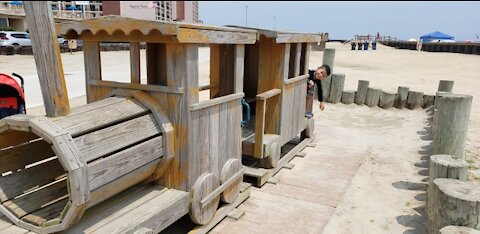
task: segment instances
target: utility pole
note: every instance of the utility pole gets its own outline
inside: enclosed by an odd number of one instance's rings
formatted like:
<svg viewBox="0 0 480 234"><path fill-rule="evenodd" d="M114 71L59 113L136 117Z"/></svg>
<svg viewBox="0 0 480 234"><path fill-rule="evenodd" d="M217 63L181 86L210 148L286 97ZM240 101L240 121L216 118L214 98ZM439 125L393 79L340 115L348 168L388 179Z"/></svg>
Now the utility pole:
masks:
<svg viewBox="0 0 480 234"><path fill-rule="evenodd" d="M246 17L245 15L246 19L245 17L246 25L245 25L247 28L248 24L248 5L245 5L246 13Z"/></svg>

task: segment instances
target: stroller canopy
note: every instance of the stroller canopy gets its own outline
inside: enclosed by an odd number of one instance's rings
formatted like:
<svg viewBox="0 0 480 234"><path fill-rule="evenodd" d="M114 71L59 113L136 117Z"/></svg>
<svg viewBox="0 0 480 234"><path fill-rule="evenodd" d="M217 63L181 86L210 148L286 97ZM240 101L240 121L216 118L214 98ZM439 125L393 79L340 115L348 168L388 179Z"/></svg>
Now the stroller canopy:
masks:
<svg viewBox="0 0 480 234"><path fill-rule="evenodd" d="M15 89L18 93L19 97L23 98L21 99L24 100L25 100L24 93L21 87L16 80L12 77L6 74L0 73L0 85L6 85L11 87Z"/></svg>

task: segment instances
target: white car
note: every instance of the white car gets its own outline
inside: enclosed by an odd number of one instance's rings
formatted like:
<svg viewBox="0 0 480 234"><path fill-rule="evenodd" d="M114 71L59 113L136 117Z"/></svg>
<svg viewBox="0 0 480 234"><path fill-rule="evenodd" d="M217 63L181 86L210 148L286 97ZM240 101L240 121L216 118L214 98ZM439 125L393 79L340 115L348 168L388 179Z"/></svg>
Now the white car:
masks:
<svg viewBox="0 0 480 234"><path fill-rule="evenodd" d="M31 46L31 42L29 34L25 32L9 31L0 31L0 46Z"/></svg>

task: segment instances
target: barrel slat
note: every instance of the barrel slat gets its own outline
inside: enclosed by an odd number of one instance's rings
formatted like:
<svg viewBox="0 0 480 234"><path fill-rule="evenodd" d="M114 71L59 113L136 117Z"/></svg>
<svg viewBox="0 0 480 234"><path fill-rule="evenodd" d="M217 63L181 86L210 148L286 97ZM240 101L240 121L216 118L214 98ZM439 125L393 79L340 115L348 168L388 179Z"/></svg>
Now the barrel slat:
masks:
<svg viewBox="0 0 480 234"><path fill-rule="evenodd" d="M7 147L19 145L39 138L37 135L31 132L17 131L9 130L0 134L0 149L6 148Z"/></svg>
<svg viewBox="0 0 480 234"><path fill-rule="evenodd" d="M163 137L159 136L120 152L103 159L95 161L88 165L88 178L90 185L90 189L94 190L122 176L131 172L147 163L159 158L163 155L162 138Z"/></svg>
<svg viewBox="0 0 480 234"><path fill-rule="evenodd" d="M0 183L1 187L0 192L0 200L3 202L7 200L15 197L28 190L38 186L42 186L54 181L56 178L65 173L65 172L58 160L55 159L36 166L13 173L12 174L0 177Z"/></svg>
<svg viewBox="0 0 480 234"><path fill-rule="evenodd" d="M49 220L60 216L61 213L66 205L68 201L68 197L64 199L60 200L33 213L29 214L22 218L22 220L28 223L40 226Z"/></svg>
<svg viewBox="0 0 480 234"><path fill-rule="evenodd" d="M103 129L75 138L74 141L82 155L84 162L88 162L111 153L138 142L154 136L161 133L161 131L152 114L147 115L131 120Z"/></svg>
<svg viewBox="0 0 480 234"><path fill-rule="evenodd" d="M20 218L35 211L40 209L43 206L55 200L68 195L66 177L41 189L35 191L24 196L7 201L2 204L19 218Z"/></svg>
<svg viewBox="0 0 480 234"><path fill-rule="evenodd" d="M26 166L39 161L55 156L50 144L42 140L38 140L33 142L13 147L0 151L0 174L10 171L15 171L19 169L23 169Z"/></svg>
<svg viewBox="0 0 480 234"><path fill-rule="evenodd" d="M62 118L57 119L53 121L59 127L70 134L74 137L84 133L93 131L117 123L124 121L136 116L146 114L150 111L145 107L134 100L125 98L124 100L108 105L104 105L97 108L90 109L79 114L72 115Z"/></svg>

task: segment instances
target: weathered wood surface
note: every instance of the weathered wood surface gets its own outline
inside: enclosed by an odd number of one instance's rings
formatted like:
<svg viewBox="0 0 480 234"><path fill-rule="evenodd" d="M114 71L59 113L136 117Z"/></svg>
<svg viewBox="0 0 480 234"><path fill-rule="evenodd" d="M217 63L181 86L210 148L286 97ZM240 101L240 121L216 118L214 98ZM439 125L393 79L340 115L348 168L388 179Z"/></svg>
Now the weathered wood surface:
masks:
<svg viewBox="0 0 480 234"><path fill-rule="evenodd" d="M345 90L347 91L343 91L342 94L341 102L345 104L350 104L354 103L356 94L356 91L350 90Z"/></svg>
<svg viewBox="0 0 480 234"><path fill-rule="evenodd" d="M441 80L439 81L438 90L436 91L448 92L452 92L453 88L454 82L453 80Z"/></svg>
<svg viewBox="0 0 480 234"><path fill-rule="evenodd" d="M396 95L396 93L384 91L382 91L382 92L379 103L379 107L384 108L382 109L387 109L392 108L394 104L394 100Z"/></svg>
<svg viewBox="0 0 480 234"><path fill-rule="evenodd" d="M435 95L424 94L423 99L423 106L421 106L425 109L430 107L434 105Z"/></svg>
<svg viewBox="0 0 480 234"><path fill-rule="evenodd" d="M228 180L234 176L243 169L243 165L239 159L231 159L227 161L227 162L223 167L220 176L220 181L222 185L226 183ZM242 176L237 179L229 186L222 192L221 197L222 202L229 203L233 203L237 198L239 194L243 179L243 173L242 171Z"/></svg>
<svg viewBox="0 0 480 234"><path fill-rule="evenodd" d="M31 38L33 51L38 75L40 81L40 85L42 89L42 96L47 116L53 117L67 115L70 111L69 101L66 86L63 69L57 37L55 30L52 9L49 2L39 1L29 1L24 3L25 16L29 26L29 33Z"/></svg>
<svg viewBox="0 0 480 234"><path fill-rule="evenodd" d="M74 138L75 143L80 151L85 162L88 162L129 145L133 144L142 140L156 135L161 133L157 123L151 114L106 128Z"/></svg>
<svg viewBox="0 0 480 234"><path fill-rule="evenodd" d="M344 89L345 78L345 74L333 74L331 78L331 85L329 99L330 102L335 104L341 101L343 89Z"/></svg>
<svg viewBox="0 0 480 234"><path fill-rule="evenodd" d="M322 65L326 65L330 66L332 75L334 71L335 49L330 48L326 48L323 52L323 56ZM322 85L324 100L329 101L330 93L331 79L331 75L330 75L321 81Z"/></svg>
<svg viewBox="0 0 480 234"><path fill-rule="evenodd" d="M86 89L87 103L91 103L91 102L95 101L94 94L92 88L89 84L93 81L97 81L102 80L101 64L100 51L100 47L99 42L93 41L84 41L84 58Z"/></svg>
<svg viewBox="0 0 480 234"><path fill-rule="evenodd" d="M255 43L256 35L256 31L245 29L213 26L209 26L201 24L192 24L163 22L128 18L117 16L108 16L84 21L61 23L57 27L58 34L66 34L67 38L72 39L115 41L143 42L184 43L204 43L227 44L251 44ZM88 30L91 33L83 33Z"/></svg>
<svg viewBox="0 0 480 234"><path fill-rule="evenodd" d="M464 160L458 159L451 155L430 155L429 179L429 187L435 179L440 178L446 178L457 179L463 181L467 181L468 167L468 163Z"/></svg>
<svg viewBox="0 0 480 234"><path fill-rule="evenodd" d="M56 125L72 135L74 137L96 130L127 120L140 115L146 114L151 111L131 98L127 98L111 97L113 98L104 99L106 102L115 101L115 103L108 105L102 105L92 109L76 113L63 117L54 119L53 121Z"/></svg>
<svg viewBox="0 0 480 234"><path fill-rule="evenodd" d="M365 105L372 107L378 106L379 103L382 90L378 88L369 87L367 91L367 93L365 101Z"/></svg>
<svg viewBox="0 0 480 234"><path fill-rule="evenodd" d="M141 72L140 53L140 43L136 42L133 42L129 44L130 50L130 71L131 83L141 84Z"/></svg>
<svg viewBox="0 0 480 234"><path fill-rule="evenodd" d="M307 77L308 76L304 75L293 79L298 79L295 82L286 84L288 81L293 80L290 79L284 83L282 94L282 100L281 123L280 130L277 134L281 133L278 142L280 146L284 145L286 143L291 140L301 132L305 129L304 121L305 117L305 99L307 86L306 81Z"/></svg>
<svg viewBox="0 0 480 234"><path fill-rule="evenodd" d="M118 88L136 90L149 91L160 92L178 94L183 94L184 92L183 88L181 87L172 87L157 85L151 85L137 84L131 83L131 84L112 81L90 80L88 80L87 85L91 86L91 88L96 87L103 87Z"/></svg>
<svg viewBox="0 0 480 234"><path fill-rule="evenodd" d="M480 234L480 231L471 228L458 226L446 226L439 230L439 233L442 234Z"/></svg>
<svg viewBox="0 0 480 234"><path fill-rule="evenodd" d="M36 140L29 143L1 150L0 153L0 174L2 174L10 171L14 172L20 169L24 169L26 166L34 163L54 156L55 155L51 148L50 144L42 140Z"/></svg>
<svg viewBox="0 0 480 234"><path fill-rule="evenodd" d="M452 94L441 97L436 101L437 105L437 109L435 113L433 127L434 130L433 135L433 145L432 154L446 154L453 155L457 158L463 159L464 157L466 140L473 97L469 95L456 95Z"/></svg>
<svg viewBox="0 0 480 234"><path fill-rule="evenodd" d="M480 230L480 186L463 181L452 179L439 178L434 180L430 193L428 195L428 204L427 209L428 221L427 225L428 233L438 233L441 228L451 225L458 225L472 228Z"/></svg>
<svg viewBox="0 0 480 234"><path fill-rule="evenodd" d="M214 216L219 204L220 196L217 196L207 204L204 206L202 206L201 201L202 199L214 191L216 188L220 186L220 182L218 177L210 173L206 173L201 176L198 179L195 183L192 189L192 198L190 208L190 216L193 222L203 225L208 223Z"/></svg>
<svg viewBox="0 0 480 234"><path fill-rule="evenodd" d="M395 97L394 103L394 107L398 109L402 109L405 108L407 101L409 90L409 88L408 87L400 86L399 85L397 93Z"/></svg>
<svg viewBox="0 0 480 234"><path fill-rule="evenodd" d="M424 96L423 92L411 91L409 91L408 94L407 101L407 105L406 103L407 108L414 110L422 107L423 105L423 96Z"/></svg>
<svg viewBox="0 0 480 234"><path fill-rule="evenodd" d="M358 83L356 94L355 102L357 105L361 105L365 104L366 99L369 86L369 81L365 80L359 80Z"/></svg>

